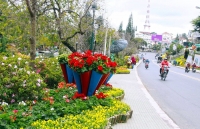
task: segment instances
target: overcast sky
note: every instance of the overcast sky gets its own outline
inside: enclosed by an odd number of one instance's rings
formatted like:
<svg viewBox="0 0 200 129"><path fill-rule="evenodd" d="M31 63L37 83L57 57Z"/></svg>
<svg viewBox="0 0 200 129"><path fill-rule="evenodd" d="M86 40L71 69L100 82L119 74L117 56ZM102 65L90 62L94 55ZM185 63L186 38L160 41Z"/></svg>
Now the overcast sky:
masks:
<svg viewBox="0 0 200 129"><path fill-rule="evenodd" d="M188 31L193 29L191 22L193 18L194 19L197 18L200 13L200 9L196 9L196 6L200 6L200 0L150 0L150 9L149 7L150 14L149 12L150 18L149 17L150 24L150 32L155 32L159 34L161 34L164 32L173 33L175 38L176 34L188 33ZM107 17L109 21L110 25L118 30L120 23L123 22L123 28L125 31L128 21L128 20L132 12L133 18L133 26L137 26L138 33L140 31L149 31L148 28L144 30L144 26L147 13L146 14L147 10L148 0L105 0L106 13L105 13L104 17Z"/></svg>

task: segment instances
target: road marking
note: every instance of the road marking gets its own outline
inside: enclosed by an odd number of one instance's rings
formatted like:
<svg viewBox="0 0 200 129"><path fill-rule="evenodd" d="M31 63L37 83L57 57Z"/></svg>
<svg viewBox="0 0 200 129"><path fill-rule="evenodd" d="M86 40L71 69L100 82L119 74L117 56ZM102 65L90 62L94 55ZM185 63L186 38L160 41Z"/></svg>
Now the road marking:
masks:
<svg viewBox="0 0 200 129"><path fill-rule="evenodd" d="M179 73L171 70L169 71L183 76L184 76L195 80L200 81L200 79L186 75Z"/></svg>
<svg viewBox="0 0 200 129"><path fill-rule="evenodd" d="M170 70L170 72L174 72L173 73L181 75L195 80L200 81L200 79L193 77L180 73L176 72L172 70ZM159 65L152 61L155 65L159 66Z"/></svg>

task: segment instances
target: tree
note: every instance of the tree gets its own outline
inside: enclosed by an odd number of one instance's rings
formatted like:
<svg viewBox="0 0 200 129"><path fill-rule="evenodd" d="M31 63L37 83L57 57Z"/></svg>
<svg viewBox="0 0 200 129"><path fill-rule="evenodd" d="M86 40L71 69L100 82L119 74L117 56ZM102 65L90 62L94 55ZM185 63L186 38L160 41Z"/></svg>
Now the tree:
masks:
<svg viewBox="0 0 200 129"><path fill-rule="evenodd" d="M124 38L123 35L124 34L123 27L123 22L121 22L119 27L118 31L120 38Z"/></svg>
<svg viewBox="0 0 200 129"><path fill-rule="evenodd" d="M119 27L118 32L122 33L123 31L123 22L121 22Z"/></svg>
<svg viewBox="0 0 200 129"><path fill-rule="evenodd" d="M135 31L133 27L133 22L132 13L129 18L128 24L126 30L126 38L129 42L129 39L133 39L135 36Z"/></svg>
<svg viewBox="0 0 200 129"><path fill-rule="evenodd" d="M183 32L182 37L185 38L188 42L188 38L185 32L184 34Z"/></svg>
<svg viewBox="0 0 200 129"><path fill-rule="evenodd" d="M179 42L179 38L178 33L175 39L175 42Z"/></svg>
<svg viewBox="0 0 200 129"><path fill-rule="evenodd" d="M192 20L191 22L194 28L194 31L196 31L200 33L200 16L196 17L198 18Z"/></svg>

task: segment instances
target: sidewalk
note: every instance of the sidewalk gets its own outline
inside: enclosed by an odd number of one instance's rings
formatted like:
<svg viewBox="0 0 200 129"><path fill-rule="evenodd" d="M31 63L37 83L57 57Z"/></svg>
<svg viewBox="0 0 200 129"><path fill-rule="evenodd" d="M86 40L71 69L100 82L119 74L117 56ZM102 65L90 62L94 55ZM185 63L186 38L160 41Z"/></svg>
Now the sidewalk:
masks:
<svg viewBox="0 0 200 129"><path fill-rule="evenodd" d="M114 86L114 87L123 89L125 92L125 96L123 100L122 101L126 103L130 106L133 111L133 113L132 118L127 121L127 123L119 123L113 126L113 129L180 129L162 110L154 100L148 92L142 83L137 73L137 69L136 67L141 63L138 63L130 73L131 74L116 74L111 78L112 79L108 82Z"/></svg>

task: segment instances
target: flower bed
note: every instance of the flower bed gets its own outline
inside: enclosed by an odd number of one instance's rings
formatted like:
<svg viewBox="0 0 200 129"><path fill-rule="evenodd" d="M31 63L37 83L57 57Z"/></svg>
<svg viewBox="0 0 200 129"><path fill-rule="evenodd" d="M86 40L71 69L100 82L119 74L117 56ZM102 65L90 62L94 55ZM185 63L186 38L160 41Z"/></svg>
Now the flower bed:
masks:
<svg viewBox="0 0 200 129"><path fill-rule="evenodd" d="M104 85L99 88L95 93L95 94L89 97L80 93L79 94L75 83L66 83L58 81L60 80L64 81L62 77L61 70L59 64L55 62L55 58L51 58L43 60L36 60L34 69L30 68L28 64L29 58L26 59L15 56L12 57L1 57L0 65L4 66L0 68L1 74L3 80L0 80L0 88L4 90L0 90L0 128L28 128L47 129L56 126L56 128L61 127L66 128L64 127L75 128L85 126L85 128L110 128L114 123L118 122L122 122L130 117L130 113L127 112L132 111L127 104L123 103L119 100L123 99L124 91L120 89L114 88L109 84ZM26 87L30 89L26 91ZM119 120L114 120L115 117ZM23 72L20 74L21 69ZM57 84L56 82L61 82ZM87 119L92 118L94 119Z"/></svg>
<svg viewBox="0 0 200 129"><path fill-rule="evenodd" d="M130 70L127 69L127 67L123 66L119 67L117 67L116 74L130 74Z"/></svg>

